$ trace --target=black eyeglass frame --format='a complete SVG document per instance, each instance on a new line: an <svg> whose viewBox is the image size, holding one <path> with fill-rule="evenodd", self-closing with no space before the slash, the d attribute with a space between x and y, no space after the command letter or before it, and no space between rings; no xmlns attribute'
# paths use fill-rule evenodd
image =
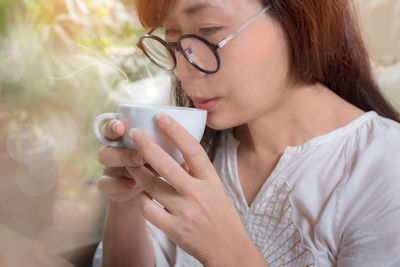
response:
<svg viewBox="0 0 400 267"><path fill-rule="evenodd" d="M217 44L214 44L199 36L192 34L183 35L179 38L178 42L167 42L161 38L156 36L152 35L152 32L156 29L152 29L151 31L141 37L138 42L137 45L154 64L167 71L171 71L176 68L177 62L174 50L181 52L181 53L190 64L200 71L205 72L203 73L211 74L215 73L219 70L220 66L220 58L218 52L217 54L217 49L220 48ZM211 71L204 69L200 68L184 51L180 42L186 38L193 38L198 40L206 44L210 48L214 55L217 61L217 66L216 70ZM174 62L173 66L170 68L166 68L162 66L154 60L152 58L147 52L144 48L142 43L146 38L155 40L159 42L165 46L167 50Z"/></svg>
<svg viewBox="0 0 400 267"><path fill-rule="evenodd" d="M190 64L200 71L209 74L214 74L219 70L221 62L217 49L223 47L227 43L235 36L249 25L261 15L270 9L270 6L266 6L259 12L249 20L240 26L232 33L217 44L211 43L207 40L197 35L191 34L183 35L179 38L178 42L167 42L161 38L151 34L156 29L154 28L146 34L140 37L138 41L137 45L152 62L161 68L167 71L171 71L176 68L177 62L174 50L181 52L181 53ZM216 70L212 71L206 70L201 68L196 64L193 61L184 51L182 47L181 41L186 38L193 38L203 42L209 47L215 56L217 61L217 66ZM174 60L174 65L170 68L166 68L162 66L154 60L152 58L147 52L143 45L143 42L146 38L153 39L159 42L164 45L168 52Z"/></svg>

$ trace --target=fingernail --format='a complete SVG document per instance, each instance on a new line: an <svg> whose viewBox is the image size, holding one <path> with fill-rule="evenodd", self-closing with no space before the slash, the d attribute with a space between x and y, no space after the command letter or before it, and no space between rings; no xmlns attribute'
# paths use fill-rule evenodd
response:
<svg viewBox="0 0 400 267"><path fill-rule="evenodd" d="M144 135L142 131L136 128L132 128L129 132L129 135L135 143L137 143L141 141L142 138L143 140Z"/></svg>
<svg viewBox="0 0 400 267"><path fill-rule="evenodd" d="M159 123L159 124L161 127L165 127L169 125L171 122L172 121L169 115L166 114L161 112L157 115L157 119Z"/></svg>
<svg viewBox="0 0 400 267"><path fill-rule="evenodd" d="M112 126L113 131L118 134L120 134L121 130L121 122L119 121L115 121Z"/></svg>

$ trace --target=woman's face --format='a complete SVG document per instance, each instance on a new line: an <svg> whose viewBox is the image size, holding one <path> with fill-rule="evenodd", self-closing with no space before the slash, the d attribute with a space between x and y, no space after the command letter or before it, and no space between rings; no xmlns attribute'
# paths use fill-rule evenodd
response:
<svg viewBox="0 0 400 267"><path fill-rule="evenodd" d="M289 53L284 33L280 25L269 16L267 11L236 36L223 47L217 50L221 60L221 66L218 72L214 74L206 74L199 71L189 64L180 53L176 53L177 61L176 74L188 96L199 106L199 102L209 99L217 99L208 103L208 114L207 125L214 129L226 129L248 123L273 112L287 97L286 93L289 81ZM170 42L177 41L182 34L197 34L212 43L218 43L251 18L263 8L262 4L257 0L178 0L172 10L163 22L163 26L166 31L166 40Z"/></svg>

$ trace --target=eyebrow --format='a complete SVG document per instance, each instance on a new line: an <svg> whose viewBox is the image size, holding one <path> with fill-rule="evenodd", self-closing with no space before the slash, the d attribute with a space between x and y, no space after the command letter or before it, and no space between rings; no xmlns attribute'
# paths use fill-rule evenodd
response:
<svg viewBox="0 0 400 267"><path fill-rule="evenodd" d="M193 15L193 14L198 12L204 9L223 9L223 7L213 4L212 4L209 2L205 2L201 3L197 3L184 9L184 13L188 15Z"/></svg>

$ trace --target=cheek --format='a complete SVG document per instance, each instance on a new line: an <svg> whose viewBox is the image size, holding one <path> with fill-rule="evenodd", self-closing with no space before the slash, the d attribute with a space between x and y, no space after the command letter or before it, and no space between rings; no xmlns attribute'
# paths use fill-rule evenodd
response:
<svg viewBox="0 0 400 267"><path fill-rule="evenodd" d="M272 34L268 36L261 38L256 42L239 44L239 42L225 50L227 57L223 57L220 75L224 77L219 79L226 82L227 96L226 101L220 110L214 114L210 113L208 121L209 127L216 129L224 129L234 127L248 122L279 107L284 99L284 91L289 80L289 67L288 50L284 38ZM235 45L242 45L242 50Z"/></svg>
<svg viewBox="0 0 400 267"><path fill-rule="evenodd" d="M254 27L240 33L237 40L232 39L232 43L220 50L222 61L221 72L229 73L229 77L234 78L235 84L248 87L259 86L262 84L269 87L280 87L288 79L289 69L289 51L286 39L280 26L270 19L266 19Z"/></svg>

